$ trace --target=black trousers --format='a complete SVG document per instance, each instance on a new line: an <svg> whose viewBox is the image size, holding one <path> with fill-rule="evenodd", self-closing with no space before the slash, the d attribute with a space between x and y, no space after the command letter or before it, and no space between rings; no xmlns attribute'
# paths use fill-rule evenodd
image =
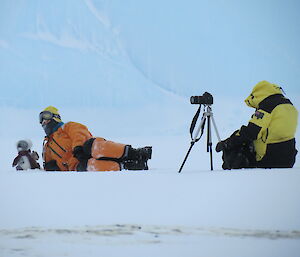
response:
<svg viewBox="0 0 300 257"><path fill-rule="evenodd" d="M291 140L283 142L278 143L270 144L267 145L266 153L262 160L257 162L256 166L259 168L292 168L294 165L296 158L297 152L295 139L291 139Z"/></svg>

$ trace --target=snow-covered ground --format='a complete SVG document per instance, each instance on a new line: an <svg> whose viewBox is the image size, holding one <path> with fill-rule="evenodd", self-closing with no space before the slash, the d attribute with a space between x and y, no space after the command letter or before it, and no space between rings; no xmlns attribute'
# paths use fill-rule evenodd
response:
<svg viewBox="0 0 300 257"><path fill-rule="evenodd" d="M161 169L157 167L147 171L98 172L80 173L73 172L65 173L33 171L24 172L2 171L0 177L1 194L0 247L1 256L151 256L273 256L299 256L300 246L299 195L300 169L278 170L211 171L198 169L185 170L179 175L176 169Z"/></svg>
<svg viewBox="0 0 300 257"><path fill-rule="evenodd" d="M92 172L82 173L72 172L16 171L9 166L16 153L12 135L4 143L9 150L0 173L0 202L1 208L0 231L0 256L73 256L77 257L86 256L210 256L218 257L265 256L300 256L300 209L299 205L300 187L300 169L298 161L293 169L265 169L225 171L221 170L221 155L214 152L214 171L209 170L209 155L206 151L206 135L195 145L182 172L177 172L189 146L188 127L190 120L179 115L180 119L170 120L173 129L168 130L169 125L154 126L158 132L151 134L147 128L143 132L139 129L142 125L133 126L124 124L124 130L120 132L118 128L112 126L111 131L103 129L103 134L115 136L116 141L130 143L136 146L153 145L153 158L149 163L150 171ZM228 120L225 114L222 118L215 112L215 117L222 139L233 128L220 126ZM34 148L40 152L42 138L33 138ZM100 133L102 126L101 122L94 122L93 133ZM37 123L34 130L30 133L39 134L41 129ZM149 117L143 117L141 124L145 124ZM27 117L32 117L35 113L28 112ZM185 113L190 119L194 113ZM247 119L246 114L240 114L241 118ZM195 107L188 104L190 111ZM179 133L180 123L183 127ZM214 143L216 139L213 131Z"/></svg>
<svg viewBox="0 0 300 257"><path fill-rule="evenodd" d="M210 171L209 155L206 151L206 131L201 140L196 143L181 174L178 170L190 145L189 126L197 108L189 103L189 96L203 94L206 90L214 95L213 113L221 139L225 138L248 121L253 111L242 102L259 80L269 80L282 86L298 110L300 110L299 72L300 62L299 2L293 0L277 1L192 0L188 1L160 0L145 1L135 0L56 0L48 1L3 0L0 4L0 111L1 115L0 130L1 153L0 158L0 257L37 256L41 257L126 256L134 257L147 256L164 257L168 256L209 257L300 257L300 164L299 153L294 169L266 169L222 171L221 154L213 152L214 171ZM38 122L38 113L48 105L56 106L65 122L76 121L87 125L93 135L138 147L153 145L153 158L149 162L150 171L92 172L73 172L17 171L10 166L16 154L16 140L31 138L34 148L41 156L44 133ZM218 140L213 130L213 147ZM299 128L295 140L300 143Z"/></svg>

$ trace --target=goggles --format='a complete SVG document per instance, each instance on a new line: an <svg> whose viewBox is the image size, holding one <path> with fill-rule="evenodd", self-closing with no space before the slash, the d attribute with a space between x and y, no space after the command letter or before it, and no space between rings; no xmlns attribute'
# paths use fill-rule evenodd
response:
<svg viewBox="0 0 300 257"><path fill-rule="evenodd" d="M51 119L56 118L61 119L59 114L53 114L52 112L48 111L44 111L40 113L39 116L39 121L41 125L44 119L45 120L53 120Z"/></svg>

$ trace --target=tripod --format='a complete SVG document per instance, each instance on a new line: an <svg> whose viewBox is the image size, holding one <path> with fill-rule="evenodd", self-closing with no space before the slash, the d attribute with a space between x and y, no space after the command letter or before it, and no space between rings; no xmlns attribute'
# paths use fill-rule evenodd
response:
<svg viewBox="0 0 300 257"><path fill-rule="evenodd" d="M216 125L213 115L211 105L204 105L204 108L203 115L200 122L198 129L196 131L195 136L193 136L193 131L195 127L197 120L201 110L201 105L200 105L193 119L190 130L192 140L191 143L190 147L178 172L180 173L181 172L186 161L195 143L198 142L203 134L206 121L207 119L207 150L210 154L210 162L211 170L213 170L212 144L211 125L211 120L213 125L219 142L221 141ZM200 130L201 132L200 136L199 137Z"/></svg>

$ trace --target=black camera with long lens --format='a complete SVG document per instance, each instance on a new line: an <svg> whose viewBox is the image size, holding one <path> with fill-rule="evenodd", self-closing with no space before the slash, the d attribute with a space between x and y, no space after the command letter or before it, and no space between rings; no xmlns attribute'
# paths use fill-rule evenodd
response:
<svg viewBox="0 0 300 257"><path fill-rule="evenodd" d="M212 105L213 103L213 97L210 93L206 92L201 96L191 96L190 99L190 103L193 104L199 104Z"/></svg>

